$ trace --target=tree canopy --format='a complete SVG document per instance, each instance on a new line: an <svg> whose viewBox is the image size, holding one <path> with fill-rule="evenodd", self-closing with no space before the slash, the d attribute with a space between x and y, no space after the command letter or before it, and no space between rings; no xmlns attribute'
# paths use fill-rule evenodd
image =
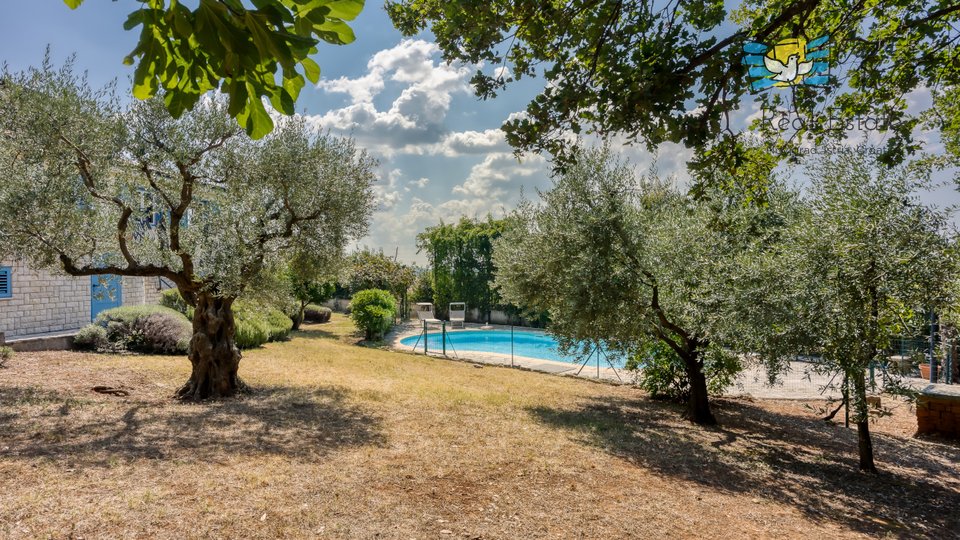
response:
<svg viewBox="0 0 960 540"><path fill-rule="evenodd" d="M816 86L801 83L752 95L764 108L788 105L807 121L794 136L780 140L770 148L795 157L796 146L807 139L844 138L846 129L829 129L816 120L828 114L843 122L867 115L883 119L888 137L882 161L896 163L919 148L910 131L921 121L921 114L907 113L907 93L925 88L933 92L934 102L949 101L949 93L960 81L960 65L956 61L956 43L960 35L960 4L948 1L854 0L744 0L732 8L721 0L652 2L613 0L450 2L439 0L396 0L387 3L393 23L408 36L431 28L446 59L486 64L473 78L478 96L490 99L515 80L542 74L547 83L522 114L504 124L508 141L520 151L548 151L564 161L571 156L570 137L585 133L616 135L654 147L665 141L679 142L698 150L693 169L702 179L710 175L710 166L722 160L728 175L753 157L730 121L730 113L743 106L751 89L743 46L749 41L771 46L786 38L800 38L809 44L827 35L827 60L833 67L830 76ZM755 127L777 140L777 127L761 121ZM930 125L939 128L956 120L937 116Z"/></svg>
<svg viewBox="0 0 960 540"><path fill-rule="evenodd" d="M399 304L393 311L402 318L409 312L408 298L409 290L415 281L416 276L413 268L398 261L394 258L386 255L382 251L375 251L364 249L356 252L351 255L347 264L347 284L352 295L360 291L371 289L385 290L393 294Z"/></svg>
<svg viewBox="0 0 960 540"><path fill-rule="evenodd" d="M373 209L372 189L374 161L349 140L318 134L297 117L283 120L269 137L256 141L240 132L228 114L226 99L211 98L175 119L169 115L160 96L122 108L109 90L94 90L67 65L57 71L49 65L17 73L3 72L0 87L0 173L17 181L0 183L0 255L14 255L42 268L59 268L71 275L161 276L175 283L185 300L196 308L190 354L195 370L180 395L199 398L232 393L238 389L231 303L289 256L308 251L319 261L340 258L347 243L364 235Z"/></svg>
<svg viewBox="0 0 960 540"><path fill-rule="evenodd" d="M838 388L844 380L853 420L858 425L860 469L873 472L875 468L869 425L871 411L866 400L867 387L866 372L870 364L884 365L894 337L922 335L926 318L923 314L953 306L957 300L952 282L957 268L946 212L920 203L916 193L926 185L923 177L907 167L887 169L851 153L825 160L812 167L812 189L805 205L808 209L786 232L782 251L778 253L780 290L790 299L786 316L771 327L792 329L768 335L770 340L792 341L793 349L816 351L815 370L837 376ZM888 375L882 378L887 390L899 390L898 380Z"/></svg>
<svg viewBox="0 0 960 540"><path fill-rule="evenodd" d="M689 381L688 418L706 425L716 422L708 403L706 374L710 364L729 351L751 353L769 321L758 314L744 317L773 284L764 268L758 268L761 253L775 245L793 207L789 193L772 199L764 208L736 201L692 200L670 183L653 177L639 178L629 166L613 159L608 149L582 151L572 165L555 179L555 186L543 195L543 204L523 203L500 239L495 244L496 284L505 300L550 312L550 330L569 352L583 352L601 344L631 356L650 349L650 343L662 345L678 357Z"/></svg>
<svg viewBox="0 0 960 540"><path fill-rule="evenodd" d="M350 44L356 37L347 22L355 18L364 7L364 0L256 0L252 9L239 0L200 0L193 10L179 0L151 0L139 3L138 9L132 11L124 25L127 31L141 26L139 43L123 60L126 65L137 64L133 79L133 95L140 99L150 98L160 93L169 112L175 117L194 107L205 93L217 89L230 96L228 111L252 138L259 138L270 132L274 125L260 98L266 97L276 111L291 115L300 92L307 80L317 84L321 68L310 56L319 52L317 46L321 41L337 45ZM63 0L72 10L80 7L84 0Z"/></svg>
<svg viewBox="0 0 960 540"><path fill-rule="evenodd" d="M490 311L501 304L500 298L493 285L496 268L493 261L493 243L503 232L506 222L488 217L484 220L463 218L456 224L441 223L428 228L417 236L418 250L426 252L431 266L433 299L438 313L446 314L450 302L465 302L469 309L478 309L480 313L489 317Z"/></svg>
<svg viewBox="0 0 960 540"><path fill-rule="evenodd" d="M279 295L289 297L288 311L293 319L293 330L298 330L303 321L306 307L310 304L319 304L328 300L333 297L336 287L335 282L337 274L344 261L340 260L332 260L328 257L322 255L318 257L314 253L306 252L301 252L291 257L279 270L277 276Z"/></svg>

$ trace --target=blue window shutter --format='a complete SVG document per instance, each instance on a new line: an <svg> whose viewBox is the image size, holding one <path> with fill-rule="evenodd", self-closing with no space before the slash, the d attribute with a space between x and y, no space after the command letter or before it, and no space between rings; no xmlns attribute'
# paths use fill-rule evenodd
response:
<svg viewBox="0 0 960 540"><path fill-rule="evenodd" d="M11 298L13 289L12 278L12 271L11 267L0 267L0 298Z"/></svg>

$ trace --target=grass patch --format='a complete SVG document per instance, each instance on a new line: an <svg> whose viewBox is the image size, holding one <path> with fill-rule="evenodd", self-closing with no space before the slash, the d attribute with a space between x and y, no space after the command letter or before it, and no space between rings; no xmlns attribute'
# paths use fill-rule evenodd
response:
<svg viewBox="0 0 960 540"><path fill-rule="evenodd" d="M184 405L169 398L190 372L186 359L154 356L125 357L64 352L18 354L0 381L0 537L168 537L479 538L778 537L950 536L960 529L960 516L949 509L960 507L960 450L956 444L913 439L913 411L904 405L875 425L878 462L884 472L875 477L855 473L856 431L818 421L798 402L720 400L717 404L718 429L700 429L681 421L677 406L653 401L636 389L490 366L479 369L469 364L356 346L361 337L347 318L336 314L328 324L306 325L289 340L244 352L240 375L256 392L234 400ZM127 389L127 398L90 392L97 384Z"/></svg>

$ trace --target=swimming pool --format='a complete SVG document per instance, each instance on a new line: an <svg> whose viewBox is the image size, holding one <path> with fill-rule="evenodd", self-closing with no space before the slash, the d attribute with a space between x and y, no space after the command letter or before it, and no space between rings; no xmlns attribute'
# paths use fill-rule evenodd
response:
<svg viewBox="0 0 960 540"><path fill-rule="evenodd" d="M447 353L479 352L503 354L509 356L511 352L511 332L507 330L460 330L447 332ZM524 330L513 330L513 355L576 364L583 364L574 356L562 354L558 349L556 339L547 333ZM427 347L430 352L438 352L442 350L442 332L429 332ZM416 351L423 351L424 345L422 336L418 334L401 339L400 344L410 347L416 346ZM623 360L610 355L610 362L617 368L623 368ZM597 367L597 355L593 354L586 366ZM607 360L600 358L600 367L608 367Z"/></svg>

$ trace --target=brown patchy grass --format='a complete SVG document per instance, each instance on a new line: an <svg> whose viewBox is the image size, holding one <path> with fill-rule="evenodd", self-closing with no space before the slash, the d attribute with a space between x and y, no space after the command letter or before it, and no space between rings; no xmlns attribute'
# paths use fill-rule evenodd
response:
<svg viewBox="0 0 960 540"><path fill-rule="evenodd" d="M189 372L184 358L103 356L68 352L20 354L0 374L0 537L7 538L520 538L771 537L824 538L872 536L948 538L960 534L960 448L953 442L913 439L913 409L903 404L875 424L877 457L883 472L875 477L855 472L855 431L820 421L800 402L718 400L715 408L722 425L715 429L696 428L680 420L678 406L652 401L636 389L495 367L483 367L357 346L348 320L338 316L331 323L309 327L292 340L245 353L240 373L257 392L239 399L199 404L178 404L169 397ZM89 390L95 385L123 386L130 397L105 396Z"/></svg>

